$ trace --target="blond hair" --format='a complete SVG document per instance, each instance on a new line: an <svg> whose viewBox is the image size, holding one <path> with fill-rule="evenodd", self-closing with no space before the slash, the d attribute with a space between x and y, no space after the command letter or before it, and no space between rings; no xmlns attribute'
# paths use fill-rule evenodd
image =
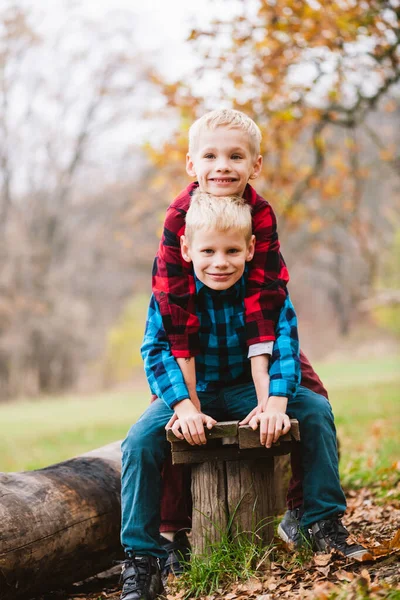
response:
<svg viewBox="0 0 400 600"><path fill-rule="evenodd" d="M252 119L242 112L232 109L219 109L207 113L193 123L189 130L189 154L193 153L196 147L196 143L202 129L214 130L220 127L225 127L233 129L239 129L247 133L249 137L250 147L253 155L257 156L260 154L261 132L259 128Z"/></svg>
<svg viewBox="0 0 400 600"><path fill-rule="evenodd" d="M190 206L186 215L186 219L185 236L189 245L193 240L194 233L199 230L216 230L220 232L225 232L230 230L234 230L245 237L246 243L250 242L252 234L252 223L251 208L242 197L236 196L216 197L210 194L196 190L192 197Z"/></svg>

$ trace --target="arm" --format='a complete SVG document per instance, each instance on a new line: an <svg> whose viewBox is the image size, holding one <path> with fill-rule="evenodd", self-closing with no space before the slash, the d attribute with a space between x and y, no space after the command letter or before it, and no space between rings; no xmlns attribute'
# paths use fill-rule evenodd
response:
<svg viewBox="0 0 400 600"><path fill-rule="evenodd" d="M277 231L276 218L270 205L258 195L251 187L247 186L245 193L245 198L252 208L253 220L253 232L256 237L256 244L254 257L250 264L249 274L247 284L247 291L245 300L247 337L249 346L255 344L275 339L275 326L279 317L279 313L287 294L286 287L289 277L287 269L281 254Z"/></svg>
<svg viewBox="0 0 400 600"><path fill-rule="evenodd" d="M181 370L184 380L189 392L190 399L191 401L198 411L201 411L201 406L200 401L197 394L196 383L195 362L195 358L176 358L178 364ZM176 411L167 424L165 429L170 429L178 419L178 414L177 416Z"/></svg>
<svg viewBox="0 0 400 600"><path fill-rule="evenodd" d="M267 399L266 394L267 378L265 374L265 370L267 359L266 355L258 357L258 363L260 368L259 372L252 373L261 380L261 388L262 398L259 397L256 380L255 384L259 403L257 408L252 411L240 424L250 424L255 430L260 423L260 443L268 447L290 429L290 422L286 414L287 402L296 392L299 384L301 375L300 370L298 333L297 328L297 318L291 301L288 295L280 314L276 329L276 335L269 373L269 389Z"/></svg>
<svg viewBox="0 0 400 600"><path fill-rule="evenodd" d="M270 397L283 397L290 400L296 393L301 379L301 374L299 354L299 345L297 316L293 305L288 295L280 313L276 329L276 339L274 344L269 373L270 377L270 388L269 393Z"/></svg>
<svg viewBox="0 0 400 600"><path fill-rule="evenodd" d="M141 350L146 375L152 392L165 401L168 406L174 409L178 419L173 427L175 434L182 439L186 439L191 444L202 444L206 442L204 427L211 428L215 424L215 420L201 412L191 401L183 373L171 352L170 345L163 327L161 314L158 304L153 295L150 302L143 343Z"/></svg>
<svg viewBox="0 0 400 600"><path fill-rule="evenodd" d="M200 409L200 401L197 394L196 383L195 360L194 358L176 358L177 362L181 370L185 382L189 392L189 396L192 402L199 411Z"/></svg>
<svg viewBox="0 0 400 600"><path fill-rule="evenodd" d="M154 294L160 308L164 328L171 347L172 354L176 357L186 358L198 354L198 333L199 323L195 311L195 285L191 266L183 260L180 249L180 237L185 231L185 216L190 203L191 194L196 188L196 184L191 184L172 204L167 211L162 237L153 267L152 286Z"/></svg>
<svg viewBox="0 0 400 600"><path fill-rule="evenodd" d="M145 373L152 393L163 400L170 408L174 408L175 404L180 401L189 398L189 392L186 385L180 368L172 354L170 349L170 345L163 326L162 319L158 303L153 295L151 298L148 312L144 337L141 349L141 353L144 364Z"/></svg>

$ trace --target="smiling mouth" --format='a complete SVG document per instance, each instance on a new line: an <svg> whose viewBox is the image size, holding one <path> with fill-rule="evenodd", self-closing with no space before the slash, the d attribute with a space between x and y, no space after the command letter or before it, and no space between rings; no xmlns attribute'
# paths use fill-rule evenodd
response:
<svg viewBox="0 0 400 600"><path fill-rule="evenodd" d="M213 181L219 183L232 183L236 181L237 181L237 179L227 178L210 178L210 181Z"/></svg>
<svg viewBox="0 0 400 600"><path fill-rule="evenodd" d="M217 274L211 273L207 273L207 275L208 275L215 278L223 278L228 277L233 275L233 273L223 273Z"/></svg>

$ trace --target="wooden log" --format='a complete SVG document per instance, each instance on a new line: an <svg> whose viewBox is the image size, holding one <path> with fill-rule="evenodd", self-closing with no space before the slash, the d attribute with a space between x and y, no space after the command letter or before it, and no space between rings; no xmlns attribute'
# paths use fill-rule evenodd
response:
<svg viewBox="0 0 400 600"><path fill-rule="evenodd" d="M216 460L193 465L192 470L192 492L193 504L192 527L192 553L199 555L208 552L211 544L219 540L228 533L234 538L240 535L245 535L257 544L268 545L273 537L273 519L275 503L273 457L258 459L231 461Z"/></svg>
<svg viewBox="0 0 400 600"><path fill-rule="evenodd" d="M283 514L287 508L287 503L286 501L288 486L291 474L290 455L286 455L276 456L274 463L274 476L275 498L275 514Z"/></svg>
<svg viewBox="0 0 400 600"><path fill-rule="evenodd" d="M260 434L259 429L253 430L250 426L246 425L238 428L238 433L239 447L243 449L254 448L260 448ZM286 434L281 436L278 441L271 446L273 447L279 445L284 442L291 442L292 439L299 441L300 437L299 424L297 420L291 418L291 430Z"/></svg>
<svg viewBox="0 0 400 600"><path fill-rule="evenodd" d="M172 447L172 460L173 464L195 464L209 461L220 460L227 460L231 461L238 460L244 460L258 458L269 458L273 456L278 456L290 453L292 446L291 442L282 442L284 443L274 445L268 449L264 447L253 448L241 450L238 446L226 447L222 446L210 448L206 446L190 446L190 449L184 451L181 447L177 452Z"/></svg>
<svg viewBox="0 0 400 600"><path fill-rule="evenodd" d="M254 430L248 426L239 426L237 421L218 422L211 430L206 431L207 442L205 445L195 446L191 445L187 442L176 437L172 430L167 430L167 440L171 443L172 457L173 464L193 464L213 460L245 460L253 458L266 458L290 453L293 439L298 441L300 437L298 420L291 419L291 430L268 449L260 445L259 430Z"/></svg>
<svg viewBox="0 0 400 600"><path fill-rule="evenodd" d="M274 535L273 518L275 513L274 458L234 461L226 462L227 499L229 514L231 521L231 536L245 535L255 543L260 543L266 547L272 540Z"/></svg>
<svg viewBox="0 0 400 600"><path fill-rule="evenodd" d="M205 435L207 440L216 439L228 438L232 437L236 438L238 434L239 425L239 421L222 421L215 424L212 429L205 429ZM171 428L167 432L167 440L172 443L172 442L180 444L184 446L193 447L184 440L180 440L180 438L176 437Z"/></svg>
<svg viewBox="0 0 400 600"><path fill-rule="evenodd" d="M212 543L220 539L223 532L226 532L228 520L225 471L224 463L221 461L211 461L198 464L192 466L192 483L191 483L193 507L192 518L192 536L191 540L192 552L196 554L204 554Z"/></svg>
<svg viewBox="0 0 400 600"><path fill-rule="evenodd" d="M120 476L121 462L120 441L62 463L31 472L0 474L0 600L28 599L47 590L56 589L94 575L111 567L114 559L123 558L120 543Z"/></svg>
<svg viewBox="0 0 400 600"><path fill-rule="evenodd" d="M298 420L291 420L291 430L269 449L260 444L259 433L248 426L238 426L238 422L219 422L207 434L207 445L193 446L175 436L171 429L167 433L167 438L171 445L173 464L192 464L192 492L193 506L192 529L192 550L194 554L202 554L209 549L210 544L220 539L225 533L232 536L245 535L257 542L267 546L273 538L273 517L277 509L275 486L279 482L280 498L279 504L283 505L283 486L279 478L280 468L274 468L274 457L290 453L293 439L298 440L300 436ZM229 524L230 532L226 531Z"/></svg>

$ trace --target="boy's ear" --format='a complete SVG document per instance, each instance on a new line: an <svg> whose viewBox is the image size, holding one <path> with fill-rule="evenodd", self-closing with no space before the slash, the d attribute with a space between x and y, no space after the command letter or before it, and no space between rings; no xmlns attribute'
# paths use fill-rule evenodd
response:
<svg viewBox="0 0 400 600"><path fill-rule="evenodd" d="M260 154L253 165L253 170L251 176L250 174L250 179L254 179L258 177L261 171L263 162L263 158Z"/></svg>
<svg viewBox="0 0 400 600"><path fill-rule="evenodd" d="M255 249L255 237L256 236L252 235L248 247L246 257L246 262L247 262L251 261L254 255Z"/></svg>
<svg viewBox="0 0 400 600"><path fill-rule="evenodd" d="M181 252L183 259L187 262L191 262L191 260L189 248L188 244L184 235L182 235L180 239Z"/></svg>
<svg viewBox="0 0 400 600"><path fill-rule="evenodd" d="M196 177L197 176L194 168L194 164L189 153L187 153L186 158L186 170L189 176L194 177Z"/></svg>

